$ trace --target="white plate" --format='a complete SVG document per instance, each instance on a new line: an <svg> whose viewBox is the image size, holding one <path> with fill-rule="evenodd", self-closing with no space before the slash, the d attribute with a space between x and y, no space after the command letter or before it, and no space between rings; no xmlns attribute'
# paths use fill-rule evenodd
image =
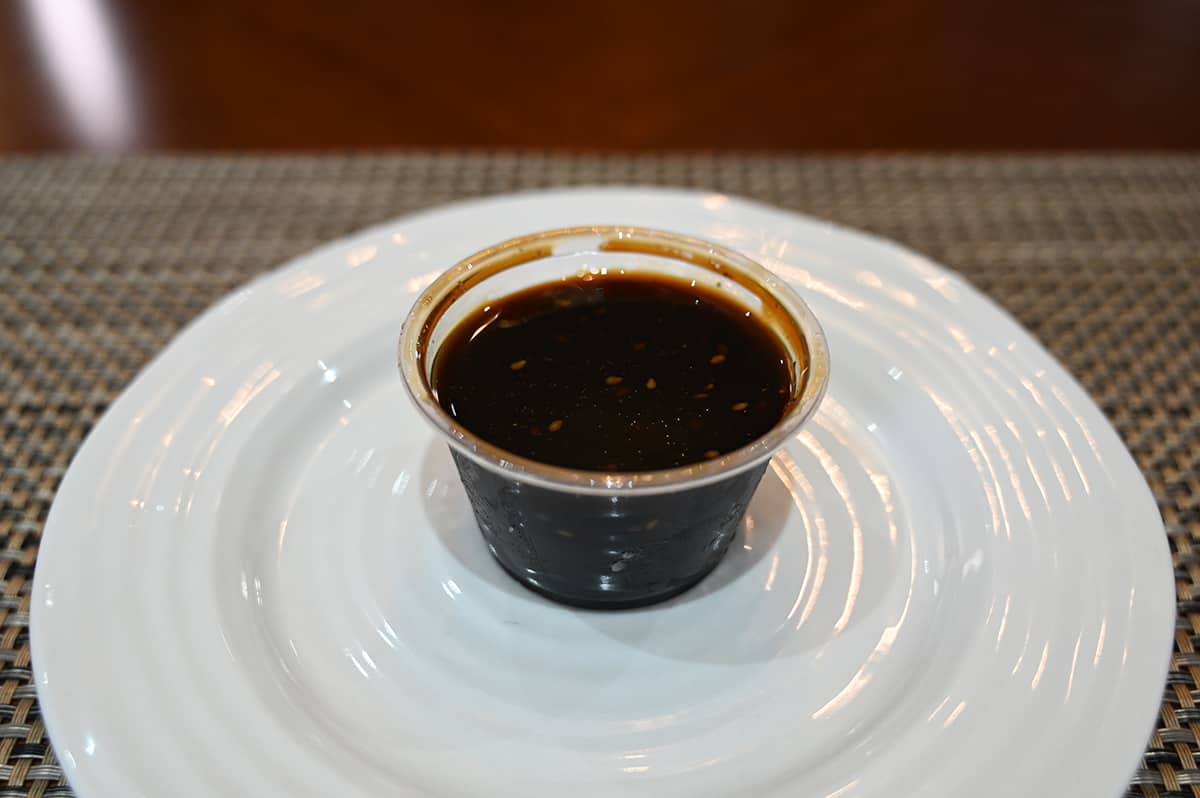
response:
<svg viewBox="0 0 1200 798"><path fill-rule="evenodd" d="M33 607L33 656L44 717L71 783L83 798L123 795L363 796L367 795L672 796L1119 795L1134 767L1159 704L1173 627L1172 577L1161 523L1149 490L1113 430L1077 385L1019 325L956 277L919 256L885 242L727 196L648 190L586 190L491 198L402 219L304 256L225 299L175 340L115 403L79 452L53 504L38 562ZM399 324L413 298L437 272L482 246L541 228L592 223L637 224L704 237L744 251L792 281L822 320L830 340L834 374L822 410L773 462L729 557L702 586L669 603L636 612L596 613L556 606L516 585L488 558L447 455L404 398L393 360Z"/></svg>

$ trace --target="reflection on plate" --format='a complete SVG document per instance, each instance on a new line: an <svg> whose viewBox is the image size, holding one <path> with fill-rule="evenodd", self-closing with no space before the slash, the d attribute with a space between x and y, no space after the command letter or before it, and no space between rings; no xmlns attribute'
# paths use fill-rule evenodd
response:
<svg viewBox="0 0 1200 798"><path fill-rule="evenodd" d="M715 195L645 190L586 190L490 199L405 218L303 257L231 296L183 333L116 402L73 462L49 518L36 575L32 648L45 719L72 784L84 798L112 795L781 795L798 796L1120 794L1135 764L1158 705L1173 625L1172 583L1160 518L1136 467L1097 408L1027 333L955 276L896 246L751 203ZM399 324L414 296L444 267L482 246L535 229L588 223L638 224L713 239L750 255L792 281L823 321L835 364L827 398L815 418L775 457L730 555L700 587L663 605L621 613L587 612L551 604L511 582L484 549L448 456L404 399L392 357Z"/></svg>

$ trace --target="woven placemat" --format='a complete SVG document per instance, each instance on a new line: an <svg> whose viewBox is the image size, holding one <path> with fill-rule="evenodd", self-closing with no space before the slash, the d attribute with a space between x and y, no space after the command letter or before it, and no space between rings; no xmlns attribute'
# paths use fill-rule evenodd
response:
<svg viewBox="0 0 1200 798"><path fill-rule="evenodd" d="M78 444L113 398L184 323L241 282L322 242L409 211L471 196L569 184L632 183L700 187L744 195L895 238L957 270L1012 312L1082 381L1133 451L1160 504L1175 561L1179 604L1175 654L1158 725L1129 794L1200 797L1200 458L1200 157L895 157L818 159L738 156L575 157L530 155L413 154L400 156L306 157L170 157L103 160L71 157L0 159L0 539L0 796L70 795L40 720L31 674L28 641L29 597L40 532L59 481Z"/></svg>

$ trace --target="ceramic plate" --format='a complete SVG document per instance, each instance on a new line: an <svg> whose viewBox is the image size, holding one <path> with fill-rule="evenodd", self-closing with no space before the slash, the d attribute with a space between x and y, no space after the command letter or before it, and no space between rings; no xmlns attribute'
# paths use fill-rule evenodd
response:
<svg viewBox="0 0 1200 798"><path fill-rule="evenodd" d="M226 298L183 332L117 400L77 455L52 507L38 563L32 613L34 667L45 720L68 777L82 798L122 795L390 796L671 796L1120 795L1137 761L1159 705L1173 628L1172 576L1161 521L1145 482L1109 424L1067 373L1015 322L957 277L916 254L879 240L724 195L644 190L583 190L492 198L404 218L302 257ZM774 459L729 556L701 586L665 604L634 612L588 612L555 605L518 586L488 557L447 453L404 398L394 360L399 325L414 297L441 270L480 247L543 228L599 223L643 225L710 239L748 254L793 283L821 319L829 338L834 373L821 410Z"/></svg>

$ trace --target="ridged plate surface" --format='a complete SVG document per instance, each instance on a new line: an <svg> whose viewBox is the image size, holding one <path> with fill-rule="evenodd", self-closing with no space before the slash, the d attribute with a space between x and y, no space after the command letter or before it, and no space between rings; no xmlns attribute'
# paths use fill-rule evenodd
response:
<svg viewBox="0 0 1200 798"><path fill-rule="evenodd" d="M1160 517L1137 468L1097 408L1058 364L1002 311L948 271L889 243L723 195L618 189L516 195L463 204L399 220L304 256L228 297L182 333L114 404L78 454L55 499L38 560L33 608L33 657L44 716L71 783L84 798L115 795L818 796L1120 794L1138 760L1161 698L1174 614L1172 579ZM488 557L447 454L404 399L393 360L399 324L416 294L441 270L480 247L541 228L591 224L638 224L703 237L743 251L790 280L821 319L830 340L833 380L819 413L774 459L729 557L700 587L668 603L636 612L597 613L556 606L515 585Z"/></svg>

